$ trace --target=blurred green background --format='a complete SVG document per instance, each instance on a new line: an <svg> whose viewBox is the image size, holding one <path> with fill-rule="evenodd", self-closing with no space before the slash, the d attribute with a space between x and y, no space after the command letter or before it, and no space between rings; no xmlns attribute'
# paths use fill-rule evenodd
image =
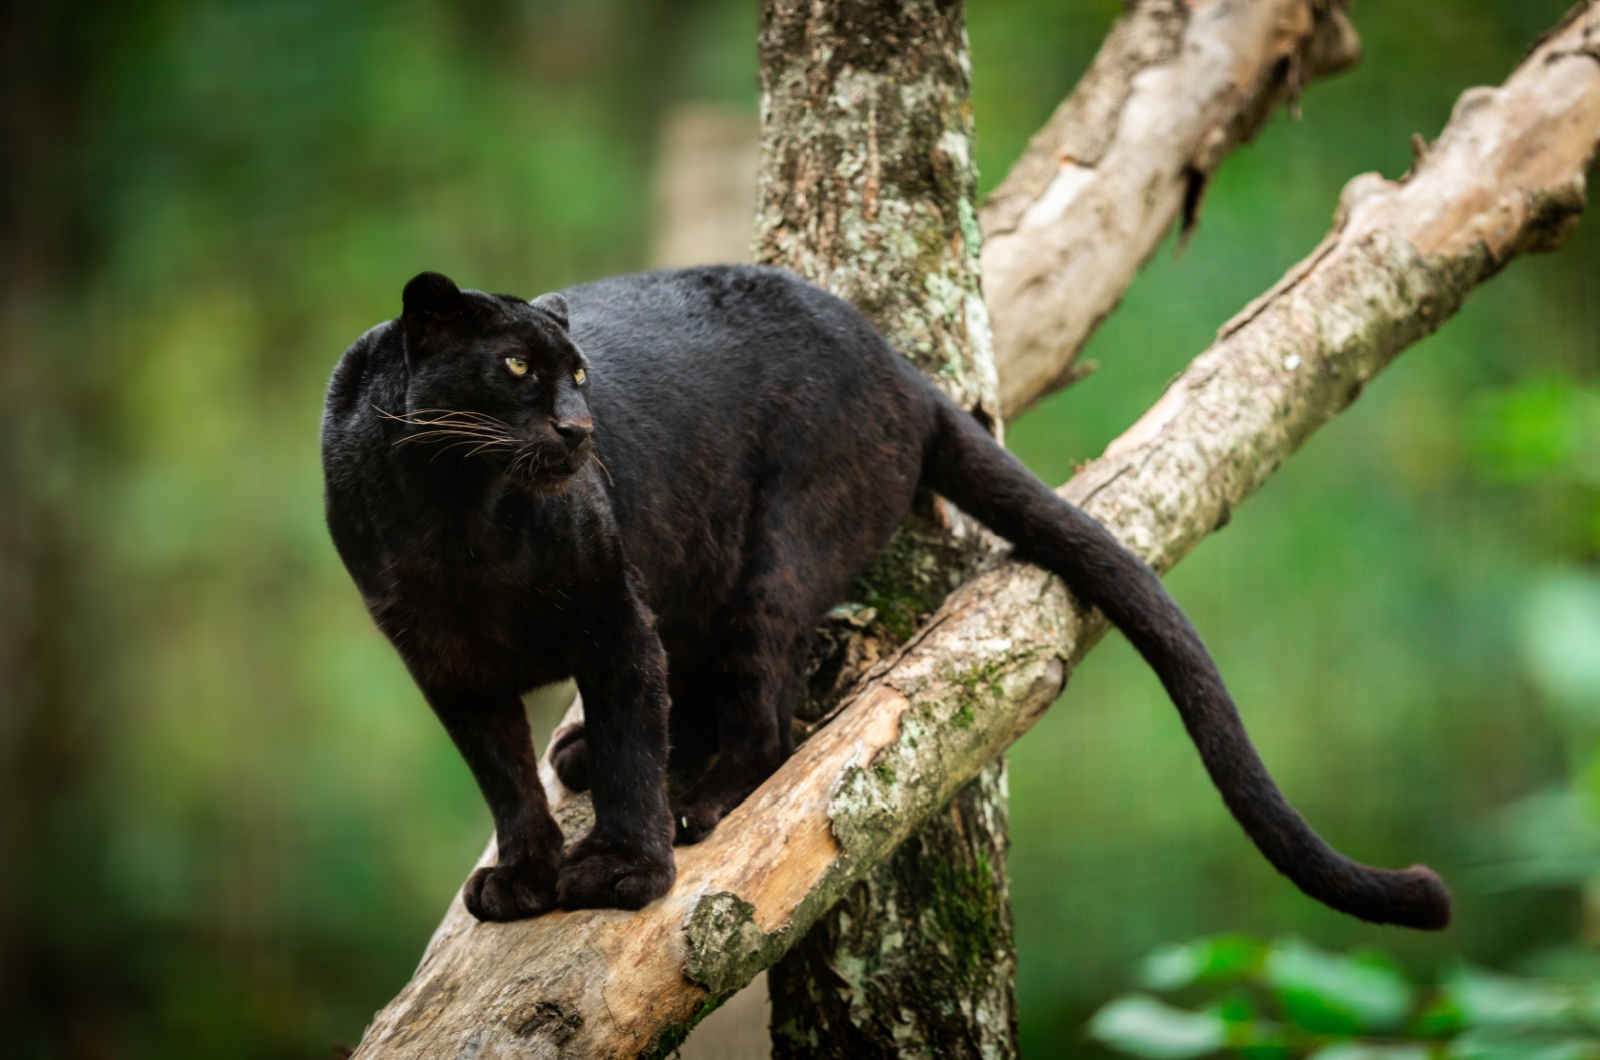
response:
<svg viewBox="0 0 1600 1060"><path fill-rule="evenodd" d="M354 335L397 312L400 285L424 267L525 295L648 263L659 128L674 107L699 102L755 113L755 0L401 0L143 0L115 5L7 5L0 15L0 385L9 413L0 458L0 1054L24 1058L327 1056L399 988L491 827L470 777L350 587L322 526L316 431L327 372ZM1168 580L1217 655L1266 759L1293 800L1342 849L1375 863L1431 862L1455 885L1458 925L1428 938L1363 926L1312 905L1267 868L1222 809L1156 681L1119 639L1096 651L1057 707L1011 755L1023 1047L1031 1057L1097 1052L1080 1029L1090 1011L1128 985L1133 959L1157 945L1217 930L1299 934L1325 947L1383 946L1420 974L1461 956L1501 970L1588 969L1600 928L1600 297L1600 227L1592 219L1559 254L1518 263L1375 384ZM1135 418L1224 321L1317 242L1345 180L1367 169L1398 177L1410 163L1410 134L1436 135L1461 89L1501 81L1566 0L1364 1L1351 11L1367 47L1358 69L1307 91L1301 123L1280 119L1223 167L1188 251L1162 250L1088 351L1102 369L1012 425L1009 441L1045 478L1061 481ZM981 168L991 188L1084 68L1119 7L1113 0L974 0L969 10Z"/></svg>

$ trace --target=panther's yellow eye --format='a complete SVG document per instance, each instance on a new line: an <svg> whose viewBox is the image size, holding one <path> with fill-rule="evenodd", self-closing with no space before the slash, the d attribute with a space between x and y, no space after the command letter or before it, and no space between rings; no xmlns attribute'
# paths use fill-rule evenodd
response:
<svg viewBox="0 0 1600 1060"><path fill-rule="evenodd" d="M586 381L586 371L582 368L578 368L573 374L573 378L575 382L581 385Z"/></svg>
<svg viewBox="0 0 1600 1060"><path fill-rule="evenodd" d="M519 357L507 357L504 362L511 373L517 376L526 376L529 370L529 364L526 358Z"/></svg>

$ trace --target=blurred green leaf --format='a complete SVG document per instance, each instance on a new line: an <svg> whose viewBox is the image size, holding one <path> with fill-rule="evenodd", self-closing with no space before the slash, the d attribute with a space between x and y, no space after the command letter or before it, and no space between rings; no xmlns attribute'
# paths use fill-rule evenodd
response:
<svg viewBox="0 0 1600 1060"><path fill-rule="evenodd" d="M1186 1060L1217 1051L1228 1041L1228 1024L1215 1012L1193 1012L1172 1006L1150 997L1136 994L1115 999L1098 1011L1088 1025L1092 1036L1109 1047L1150 1060Z"/></svg>
<svg viewBox="0 0 1600 1060"><path fill-rule="evenodd" d="M1229 1047L1248 1060L1281 1060L1294 1055L1283 1033L1278 1028L1267 1028L1252 1036L1250 1041L1242 1043L1235 1042L1230 1036Z"/></svg>
<svg viewBox="0 0 1600 1060"><path fill-rule="evenodd" d="M1216 1011L1228 1024L1227 1048L1251 1060L1282 1060L1295 1054L1289 1034L1281 1024L1256 1018L1255 1009L1241 993L1231 995Z"/></svg>
<svg viewBox="0 0 1600 1060"><path fill-rule="evenodd" d="M1141 961L1139 976L1140 983L1150 989L1166 991L1176 990L1195 982L1231 982L1258 973L1267 949L1260 941L1237 935L1220 935L1160 948Z"/></svg>
<svg viewBox="0 0 1600 1060"><path fill-rule="evenodd" d="M1580 887L1600 876L1600 831L1583 796L1565 789L1549 789L1534 793L1498 809L1490 816L1483 840L1487 860L1472 873L1479 887L1489 891L1531 887Z"/></svg>
<svg viewBox="0 0 1600 1060"><path fill-rule="evenodd" d="M1399 972L1383 963L1328 953L1294 939L1275 944L1266 959L1265 978L1278 995L1289 1018L1305 1029L1321 1033L1354 1034L1364 1031L1383 1031L1400 1025L1410 1008L1414 991Z"/></svg>
<svg viewBox="0 0 1600 1060"><path fill-rule="evenodd" d="M1141 984L1151 989L1167 991L1179 989L1195 982L1206 964L1212 940L1202 939L1163 947L1149 954L1140 964L1138 979Z"/></svg>
<svg viewBox="0 0 1600 1060"><path fill-rule="evenodd" d="M1450 1060L1591 1060L1600 1055L1600 1044L1592 1040L1546 1036L1511 1035L1484 1031L1468 1031L1446 1046L1444 1056Z"/></svg>
<svg viewBox="0 0 1600 1060"><path fill-rule="evenodd" d="M1422 1038L1445 1038L1459 1033L1464 1025L1462 1015L1453 998L1445 991L1435 995L1414 1019L1409 1030L1410 1036Z"/></svg>
<svg viewBox="0 0 1600 1060"><path fill-rule="evenodd" d="M1345 1041L1335 1043L1310 1054L1309 1060L1428 1060L1430 1051L1428 1046L1420 1044L1380 1044L1358 1041Z"/></svg>
<svg viewBox="0 0 1600 1060"><path fill-rule="evenodd" d="M1461 1013L1464 1023L1469 1027L1495 1027L1515 1029L1568 1029L1576 1025L1576 999L1573 992L1547 982L1509 977L1464 964L1447 977L1445 992Z"/></svg>
<svg viewBox="0 0 1600 1060"><path fill-rule="evenodd" d="M1546 694L1561 721L1591 729L1600 725L1600 574L1575 568L1553 572L1540 579L1529 591L1524 600L1520 617L1520 642L1523 658L1538 687Z"/></svg>
<svg viewBox="0 0 1600 1060"><path fill-rule="evenodd" d="M1217 1007L1218 1014L1229 1023L1248 1023L1256 1019L1257 1011L1248 994L1242 990L1234 990L1223 997Z"/></svg>

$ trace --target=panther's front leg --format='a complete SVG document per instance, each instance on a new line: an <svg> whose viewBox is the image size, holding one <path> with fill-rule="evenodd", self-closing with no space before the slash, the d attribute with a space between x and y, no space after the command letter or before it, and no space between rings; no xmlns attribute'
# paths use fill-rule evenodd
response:
<svg viewBox="0 0 1600 1060"><path fill-rule="evenodd" d="M462 888L466 909L480 920L507 921L536 916L555 907L563 835L551 814L537 771L536 758L522 701L516 693L476 694L424 689L427 698L469 766L491 810L496 828L498 853L497 864L477 870Z"/></svg>
<svg viewBox="0 0 1600 1060"><path fill-rule="evenodd" d="M624 577L600 612L604 616L589 633L576 676L586 715L583 732L588 780L596 816L594 829L570 850L560 870L557 895L563 908L639 908L668 892L675 878L671 822L666 789L668 695L666 677L666 656L656 632L654 616Z"/></svg>

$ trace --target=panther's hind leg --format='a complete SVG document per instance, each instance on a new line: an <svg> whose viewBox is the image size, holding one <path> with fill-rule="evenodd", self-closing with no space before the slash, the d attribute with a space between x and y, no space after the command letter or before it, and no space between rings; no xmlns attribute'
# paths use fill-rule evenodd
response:
<svg viewBox="0 0 1600 1060"><path fill-rule="evenodd" d="M588 747L583 724L579 723L559 729L552 738L548 753L549 760L558 778L565 787L574 792L582 792L588 790L590 786Z"/></svg>
<svg viewBox="0 0 1600 1060"><path fill-rule="evenodd" d="M717 754L710 768L672 803L677 843L695 843L705 838L723 818L771 775L793 751L791 724L802 682L811 637L820 609L813 605L811 592L796 589L792 570L770 567L747 581L719 636L721 654L715 675L703 685L716 724Z"/></svg>

